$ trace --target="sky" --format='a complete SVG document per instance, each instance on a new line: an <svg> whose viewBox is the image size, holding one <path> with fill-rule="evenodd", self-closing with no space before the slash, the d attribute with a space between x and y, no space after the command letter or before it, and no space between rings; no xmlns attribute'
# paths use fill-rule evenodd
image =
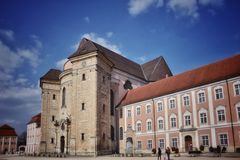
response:
<svg viewBox="0 0 240 160"><path fill-rule="evenodd" d="M30 118L41 111L41 90L39 87L39 78L45 74L50 68L56 68L61 69L67 57L75 51L81 39L85 37L90 39L136 62L141 64L160 56L164 57L174 75L189 70L232 56L240 52L240 0L113 0L50 0L1 0L0 5L0 115L0 124L6 123L12 125L19 134L26 129L26 125Z"/></svg>

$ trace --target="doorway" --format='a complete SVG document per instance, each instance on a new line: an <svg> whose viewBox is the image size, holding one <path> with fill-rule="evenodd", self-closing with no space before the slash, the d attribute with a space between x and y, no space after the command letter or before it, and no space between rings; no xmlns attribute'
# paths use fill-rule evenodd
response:
<svg viewBox="0 0 240 160"><path fill-rule="evenodd" d="M132 137L128 137L126 141L126 153L132 153L133 151L133 142Z"/></svg>
<svg viewBox="0 0 240 160"><path fill-rule="evenodd" d="M188 136L185 136L185 151L187 152L193 149L191 148L193 147L192 144L192 137L190 135L186 135Z"/></svg>
<svg viewBox="0 0 240 160"><path fill-rule="evenodd" d="M65 137L63 136L61 136L60 141L60 145L61 143L60 147L61 153L64 153L65 143Z"/></svg>

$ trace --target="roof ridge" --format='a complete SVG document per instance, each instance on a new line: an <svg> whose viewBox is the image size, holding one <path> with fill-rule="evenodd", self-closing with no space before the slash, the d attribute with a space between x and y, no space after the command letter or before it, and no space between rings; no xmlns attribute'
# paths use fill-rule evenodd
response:
<svg viewBox="0 0 240 160"><path fill-rule="evenodd" d="M156 57L156 61L158 58L158 61L154 67L153 71L151 73L149 79L154 72L155 72L156 68L160 62L162 58L163 57L158 57L157 59Z"/></svg>

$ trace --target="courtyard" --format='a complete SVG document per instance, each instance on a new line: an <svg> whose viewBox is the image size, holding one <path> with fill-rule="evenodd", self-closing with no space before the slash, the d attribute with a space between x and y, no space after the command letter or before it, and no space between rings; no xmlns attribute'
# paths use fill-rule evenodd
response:
<svg viewBox="0 0 240 160"><path fill-rule="evenodd" d="M117 157L107 156L89 157L69 157L63 158L45 157L29 157L13 155L0 155L0 160L28 160L32 159L41 160L49 159L54 160L60 159L77 160L77 159L84 160L120 160L153 160L157 160L157 157ZM201 157L193 157L187 156L183 155L185 156L177 157L172 156L171 159L172 160L205 160L203 159L215 160L219 159L224 160L236 160L240 158L239 156L234 155L234 157ZM164 160L164 156L162 156L162 160Z"/></svg>

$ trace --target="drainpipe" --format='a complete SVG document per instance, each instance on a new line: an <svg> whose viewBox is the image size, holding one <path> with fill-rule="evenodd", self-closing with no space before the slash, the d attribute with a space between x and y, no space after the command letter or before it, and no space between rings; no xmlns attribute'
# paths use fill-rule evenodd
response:
<svg viewBox="0 0 240 160"><path fill-rule="evenodd" d="M155 104L153 99L152 98L153 108L153 129L154 133L153 131L154 135L154 138L155 148L157 152L157 148L156 135L156 122L155 109Z"/></svg>
<svg viewBox="0 0 240 160"><path fill-rule="evenodd" d="M234 137L235 133L234 135L234 129L232 115L231 102L229 89L228 80L226 80L227 88L228 97L229 101L228 99L230 111L231 125L233 139L234 153L235 151L235 135Z"/></svg>

